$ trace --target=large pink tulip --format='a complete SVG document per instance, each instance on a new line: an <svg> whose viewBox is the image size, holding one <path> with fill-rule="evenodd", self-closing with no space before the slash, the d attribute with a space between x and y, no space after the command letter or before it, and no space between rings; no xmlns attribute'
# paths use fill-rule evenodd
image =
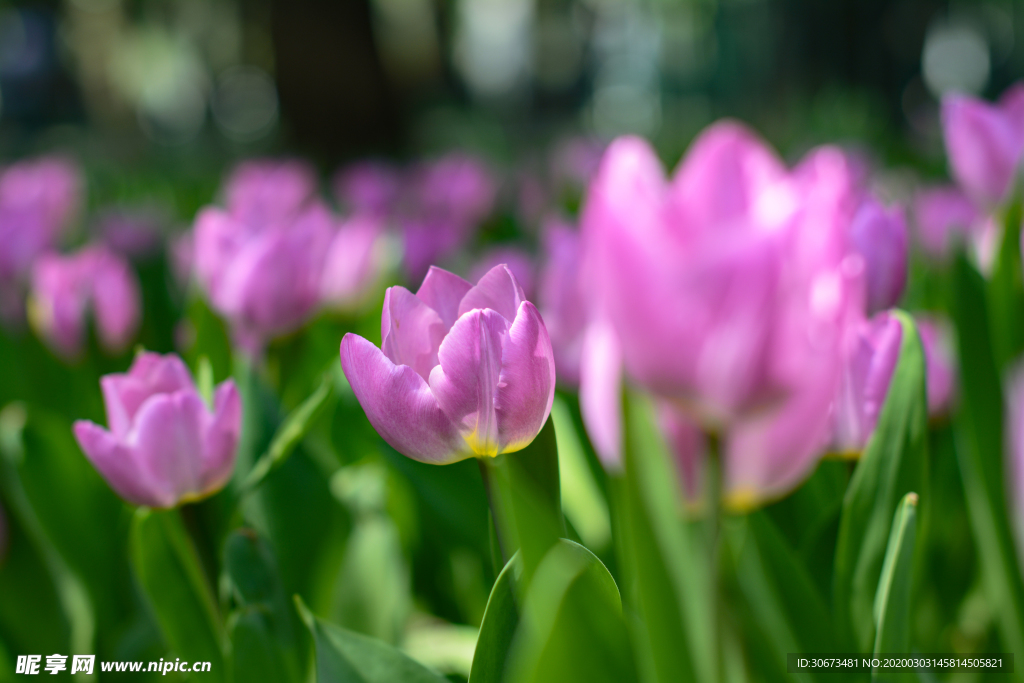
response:
<svg viewBox="0 0 1024 683"><path fill-rule="evenodd" d="M74 433L84 453L116 492L130 503L167 508L206 497L223 488L231 476L241 427L241 400L232 380L228 380L216 387L210 407L200 395L184 363L177 356L142 353L137 356L128 373L103 376L101 384L107 415L108 430L87 420L74 423Z"/></svg>
<svg viewBox="0 0 1024 683"><path fill-rule="evenodd" d="M1006 91L998 103L989 103L964 94L948 94L942 101L941 118L947 154L953 176L974 201L987 209L995 208L1007 198L1019 168L1024 149L1024 84L1017 84Z"/></svg>
<svg viewBox="0 0 1024 683"><path fill-rule="evenodd" d="M829 432L829 407L841 374L844 345L850 323L863 309L864 260L850 250L849 228L859 195L850 165L841 151L825 148L813 151L793 174L749 130L733 122L711 125L694 143L673 179L667 180L654 151L642 140L624 137L612 143L589 190L582 218L587 286L595 305L594 323L603 332L589 336L585 346L606 355L617 349L626 377L689 414L704 428L722 435L726 497L738 507L786 491L810 470ZM615 420L614 382L586 375L619 366L609 358L598 364L584 358L581 397L589 428L604 434L595 445L608 465L615 467L620 457L613 437L618 430L598 424ZM598 386L612 396L594 396Z"/></svg>
<svg viewBox="0 0 1024 683"><path fill-rule="evenodd" d="M451 273L432 267L416 294L398 286L387 289L382 317L382 344L380 348L358 335L346 334L340 348L342 366L356 396L376 430L396 450L413 459L435 464L451 463L473 456L494 456L523 449L535 438L547 419L553 403L555 370L550 341L539 312L525 297L511 270L497 265L474 285Z"/></svg>

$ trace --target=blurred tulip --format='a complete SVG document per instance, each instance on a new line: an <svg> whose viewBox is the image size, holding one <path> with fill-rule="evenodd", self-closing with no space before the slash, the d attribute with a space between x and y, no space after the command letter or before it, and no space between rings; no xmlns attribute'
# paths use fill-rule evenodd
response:
<svg viewBox="0 0 1024 683"><path fill-rule="evenodd" d="M210 407L200 395L187 368L179 357L145 352L136 357L128 373L107 375L100 379L109 430L84 419L74 422L74 433L82 450L99 472L119 495L133 504L167 508L206 497L223 488L232 474L241 427L242 404L234 383L230 379L217 386Z"/></svg>
<svg viewBox="0 0 1024 683"><path fill-rule="evenodd" d="M843 371L842 379L834 409L834 427L831 449L839 453L861 453L873 432L883 405L899 355L902 336L902 328L898 319L883 312L871 320L863 322L855 337L852 348Z"/></svg>
<svg viewBox="0 0 1024 683"><path fill-rule="evenodd" d="M555 149L550 159L550 176L555 189L560 192L567 189L579 192L585 188L599 168L606 145L602 140L580 137L573 137L562 141Z"/></svg>
<svg viewBox="0 0 1024 683"><path fill-rule="evenodd" d="M142 207L124 207L105 211L99 218L94 227L94 234L113 250L130 258L145 259L159 252L165 240L165 227L170 221L158 207Z"/></svg>
<svg viewBox="0 0 1024 683"><path fill-rule="evenodd" d="M694 143L671 182L666 181L660 162L645 141L625 137L612 143L589 190L582 220L588 293L616 339L602 348L620 347L625 374L646 389L684 409L705 428L723 434L726 497L739 507L784 491L796 483L812 465L828 433L828 405L839 383L844 339L850 320L862 309L863 259L846 253L855 192L849 167L840 151L827 148L813 152L793 176L755 136L737 123L723 122L709 127ZM581 394L613 383L581 378ZM583 405L605 405L609 401L581 395ZM619 457L614 448L602 456L613 467ZM597 365L583 360L584 373ZM599 420L590 415L588 429Z"/></svg>
<svg viewBox="0 0 1024 683"><path fill-rule="evenodd" d="M256 227L260 227L290 220L306 206L316 193L317 179L315 171L305 162L293 160L256 159L244 162L238 165L227 180L225 188L225 202L228 212L238 221Z"/></svg>
<svg viewBox="0 0 1024 683"><path fill-rule="evenodd" d="M535 273L535 266L533 258L530 254L523 250L514 246L498 245L485 252L478 258L470 271L469 276L471 281L477 281L493 268L503 264L508 266L521 286L525 294L525 298L530 300L534 299Z"/></svg>
<svg viewBox="0 0 1024 683"><path fill-rule="evenodd" d="M487 167L475 157L454 153L424 165L413 173L406 204L400 222L403 236L405 269L410 278L415 281L422 277L431 264L444 259L468 241L480 224L492 211L497 194L497 182Z"/></svg>
<svg viewBox="0 0 1024 683"><path fill-rule="evenodd" d="M862 202L852 221L849 234L853 251L863 257L865 269L867 314L871 315L894 306L898 303L906 285L908 249L906 223L903 210L899 207L884 208L877 200L869 197Z"/></svg>
<svg viewBox="0 0 1024 683"><path fill-rule="evenodd" d="M987 209L995 208L1006 199L1016 176L1024 149L1024 84L1017 84L1006 91L998 103L992 104L967 95L953 94L943 97L941 116L947 154L953 176L972 199Z"/></svg>
<svg viewBox="0 0 1024 683"><path fill-rule="evenodd" d="M70 161L53 157L44 157L14 164L0 171L0 316L5 320L13 320L21 317L25 281L36 258L46 252L56 248L81 204L82 180L77 168Z"/></svg>
<svg viewBox="0 0 1024 683"><path fill-rule="evenodd" d="M359 303L365 296L370 288L379 278L388 261L388 245L381 219L367 215L353 217L345 222L335 234L327 251L321 284L321 298L327 305L337 308L345 308Z"/></svg>
<svg viewBox="0 0 1024 683"><path fill-rule="evenodd" d="M354 213L382 216L394 212L402 190L402 178L398 169L382 162L372 161L364 161L352 164L342 169L334 178L334 192L340 203Z"/></svg>
<svg viewBox="0 0 1024 683"><path fill-rule="evenodd" d="M544 229L544 241L545 261L539 277L539 304L551 339L559 383L572 387L580 382L580 365L583 341L588 321L589 304L581 279L581 263L582 257L579 233L565 222L555 219L546 222Z"/></svg>
<svg viewBox="0 0 1024 683"><path fill-rule="evenodd" d="M488 272L475 286L447 271L432 267L415 295L400 286L387 289L382 316L382 348L351 332L343 338L340 352L343 371L372 425L389 444L408 457L433 464L445 464L476 456L493 456L522 449L532 441L548 418L554 397L555 369L548 333L536 308L528 301L510 269L501 265Z"/></svg>
<svg viewBox="0 0 1024 683"><path fill-rule="evenodd" d="M914 215L917 228L918 241L925 252L934 259L945 260L960 241L977 232L977 227L982 216L971 200L958 188L954 186L926 188L917 194L914 201Z"/></svg>
<svg viewBox="0 0 1024 683"><path fill-rule="evenodd" d="M320 301L324 263L331 243L335 236L333 218L323 205L315 203L290 219L261 225L247 223L218 208L208 207L197 216L195 228L195 270L197 278L208 294L213 307L231 322L239 341L251 347L258 347L262 341L293 331L309 317Z"/></svg>
<svg viewBox="0 0 1024 683"><path fill-rule="evenodd" d="M953 332L948 322L937 317L916 315L915 320L924 351L927 368L927 398L930 417L941 416L949 411L953 397L956 378L955 356L952 341Z"/></svg>
<svg viewBox="0 0 1024 683"><path fill-rule="evenodd" d="M105 247L93 245L68 256L49 254L38 259L33 269L30 299L30 318L37 331L59 354L70 358L81 354L84 345L87 313L91 307L98 337L103 347L112 352L121 352L128 346L138 327L141 315L141 295L138 280L133 270L124 260Z"/></svg>

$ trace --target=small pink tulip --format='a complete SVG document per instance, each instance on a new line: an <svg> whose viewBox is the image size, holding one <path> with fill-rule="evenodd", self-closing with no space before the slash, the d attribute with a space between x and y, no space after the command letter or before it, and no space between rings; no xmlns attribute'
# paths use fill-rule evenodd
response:
<svg viewBox="0 0 1024 683"><path fill-rule="evenodd" d="M482 457L514 452L527 446L544 426L553 405L555 370L548 333L536 308L527 299L511 271L503 265L490 270L475 286L450 272L432 267L416 295L399 286L387 289L382 317L382 344L380 348L358 335L347 333L340 346L342 368L371 424L393 448L412 459L435 464L446 464L475 456Z"/></svg>
<svg viewBox="0 0 1024 683"><path fill-rule="evenodd" d="M84 419L74 423L74 433L82 450L99 472L122 498L136 505L167 508L209 496L223 488L232 474L241 427L242 402L231 379L217 386L209 407L200 395L185 364L174 354L163 356L149 352L138 354L127 374L104 375L101 382L109 430Z"/></svg>
<svg viewBox="0 0 1024 683"><path fill-rule="evenodd" d="M888 391L889 385L898 360L902 336L902 327L895 317L883 313L868 321L864 321L857 332L843 372L842 382L835 403L832 450L842 453L860 453L867 444L874 430Z"/></svg>
<svg viewBox="0 0 1024 683"><path fill-rule="evenodd" d="M559 381L569 386L577 386L580 380L580 365L584 335L588 324L589 303L581 277L582 254L579 232L559 219L549 219L543 227L545 261L540 273L539 292L539 304L551 338Z"/></svg>
<svg viewBox="0 0 1024 683"><path fill-rule="evenodd" d="M1018 84L1006 91L1000 102L992 104L964 94L951 94L943 98L941 116L946 148L952 173L959 184L974 201L987 209L991 209L1003 203L1011 189L1024 153L1024 84Z"/></svg>
<svg viewBox="0 0 1024 683"><path fill-rule="evenodd" d="M925 189L918 193L914 201L914 215L917 228L918 241L924 251L933 258L939 260L946 260L957 245L978 232L979 223L983 217L972 201L956 186L943 186Z"/></svg>
<svg viewBox="0 0 1024 683"><path fill-rule="evenodd" d="M92 246L68 256L51 254L38 259L33 269L30 299L30 317L39 334L60 354L70 358L80 354L84 346L87 315L91 308L100 343L110 352L120 352L127 348L138 327L141 313L141 294L136 274L124 260L105 247Z"/></svg>
<svg viewBox="0 0 1024 683"><path fill-rule="evenodd" d="M915 320L925 356L927 368L927 395L929 414L933 417L944 415L949 411L953 398L956 381L955 358L952 340L953 333L948 321L934 316L915 315Z"/></svg>

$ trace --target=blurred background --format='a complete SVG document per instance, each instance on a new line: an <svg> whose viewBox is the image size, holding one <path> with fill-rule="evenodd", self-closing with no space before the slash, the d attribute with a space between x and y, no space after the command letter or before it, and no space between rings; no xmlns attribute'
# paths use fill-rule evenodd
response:
<svg viewBox="0 0 1024 683"><path fill-rule="evenodd" d="M189 200L177 194L215 185L223 166L238 157L286 152L308 156L325 170L367 154L399 159L460 147L510 164L566 135L583 132L605 138L632 131L652 138L666 160L673 163L699 128L722 115L746 119L790 157L821 141L858 140L891 163L908 163L940 173L943 167L936 99L948 89L995 95L1024 70L1024 5L1007 0L947 2L936 0L483 0L66 0L0 3L0 157L12 158L54 149L74 152L86 165L92 203L125 198L124 178L104 186L104 172L112 166L162 178L182 220L210 195Z"/></svg>

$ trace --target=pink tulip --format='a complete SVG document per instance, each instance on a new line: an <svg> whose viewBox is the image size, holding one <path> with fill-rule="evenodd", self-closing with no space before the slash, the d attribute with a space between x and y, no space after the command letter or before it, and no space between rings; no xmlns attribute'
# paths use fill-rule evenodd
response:
<svg viewBox="0 0 1024 683"><path fill-rule="evenodd" d="M514 246L500 245L492 248L481 255L470 270L468 278L472 281L477 281L496 266L503 264L508 266L523 289L526 298L532 300L534 296L535 280L535 266L533 257L523 249Z"/></svg>
<svg viewBox="0 0 1024 683"><path fill-rule="evenodd" d="M234 169L225 186L225 202L228 212L237 220L245 224L259 227L291 220L310 202L316 193L317 181L315 171L304 162L296 160L257 159L241 163Z"/></svg>
<svg viewBox="0 0 1024 683"><path fill-rule="evenodd" d="M383 162L369 161L355 163L344 168L335 176L334 185L335 195L343 206L356 213L369 214L380 216L388 215L396 210L402 189L402 180L400 170Z"/></svg>
<svg viewBox="0 0 1024 683"><path fill-rule="evenodd" d="M74 357L80 354L84 346L87 315L91 308L100 343L110 352L120 352L127 348L138 327L141 308L140 288L135 273L124 260L105 247L92 246L69 256L50 254L38 259L33 269L30 313L32 321L38 332L57 352L66 357Z"/></svg>
<svg viewBox="0 0 1024 683"><path fill-rule="evenodd" d="M74 433L82 450L99 472L120 496L133 504L167 508L204 498L220 490L231 477L241 428L242 402L231 379L217 386L210 407L200 395L185 364L174 354L164 356L146 352L136 357L128 373L103 376L101 383L109 430L84 419L74 423Z"/></svg>
<svg viewBox="0 0 1024 683"><path fill-rule="evenodd" d="M972 201L958 188L954 186L927 188L918 193L914 202L914 212L918 241L925 252L934 259L943 260L947 258L958 243L977 233L979 224L984 218Z"/></svg>
<svg viewBox="0 0 1024 683"><path fill-rule="evenodd" d="M835 404L832 450L841 453L860 453L867 444L876 426L899 355L903 329L895 317L882 313L870 321L864 321L857 332L844 369L841 383Z"/></svg>
<svg viewBox="0 0 1024 683"><path fill-rule="evenodd" d="M390 445L407 457L434 464L445 464L476 456L494 456L522 449L532 441L547 420L554 399L555 369L548 333L539 314L507 267L498 265L474 285L445 270L431 268L416 295L399 286L387 289L382 317L382 344L379 348L360 336L348 333L341 342L341 365L371 424Z"/></svg>
<svg viewBox="0 0 1024 683"><path fill-rule="evenodd" d="M849 233L852 250L863 258L865 265L867 315L871 315L894 306L899 302L906 283L908 251L906 221L901 207L884 208L875 198L868 197L861 204L853 218Z"/></svg>
<svg viewBox="0 0 1024 683"><path fill-rule="evenodd" d="M194 235L196 276L206 291L214 308L230 321L240 341L258 346L260 342L293 331L313 313L320 301L324 265L328 250L335 235L333 218L323 205L314 203L289 219L271 223L246 223L229 212L212 207L206 208L197 216Z"/></svg>
<svg viewBox="0 0 1024 683"><path fill-rule="evenodd" d="M619 349L626 377L688 413L699 425L722 434L726 498L738 507L789 490L813 464L829 432L829 404L839 382L846 330L863 308L863 258L849 252L849 228L858 195L849 162L839 150L815 149L792 175L765 145L739 124L724 122L713 125L697 138L671 182L666 179L659 160L643 140L625 137L612 143L589 190L582 217L585 257L584 278L599 320L614 337L591 348ZM596 423L614 418L586 407L615 405L615 401L589 395L594 387L614 388L616 383L587 377L588 368L617 367L613 362L596 364L584 359L580 394L589 428L614 433ZM620 457L613 438L603 439L610 448L594 443L608 466L615 467Z"/></svg>
<svg viewBox="0 0 1024 683"><path fill-rule="evenodd" d="M1024 84L1017 84L1006 91L998 103L992 104L964 94L951 94L943 98L941 116L947 153L953 177L974 201L987 209L991 209L1003 203L1012 188L1024 150Z"/></svg>
<svg viewBox="0 0 1024 683"><path fill-rule="evenodd" d="M934 417L943 415L949 411L952 401L956 382L955 357L952 340L953 333L948 321L934 316L915 315L915 320L924 351L927 369L927 398L930 416Z"/></svg>
<svg viewBox="0 0 1024 683"><path fill-rule="evenodd" d="M574 387L580 382L580 366L584 334L588 324L589 304L581 277L581 251L580 236L576 230L563 221L550 218L544 225L544 248L546 259L540 274L539 293L539 304L551 338L559 382Z"/></svg>
<svg viewBox="0 0 1024 683"><path fill-rule="evenodd" d="M376 282L386 264L388 244L381 218L362 215L353 217L344 223L334 235L326 255L321 284L321 298L328 305L335 308L345 308L364 300L370 286Z"/></svg>

